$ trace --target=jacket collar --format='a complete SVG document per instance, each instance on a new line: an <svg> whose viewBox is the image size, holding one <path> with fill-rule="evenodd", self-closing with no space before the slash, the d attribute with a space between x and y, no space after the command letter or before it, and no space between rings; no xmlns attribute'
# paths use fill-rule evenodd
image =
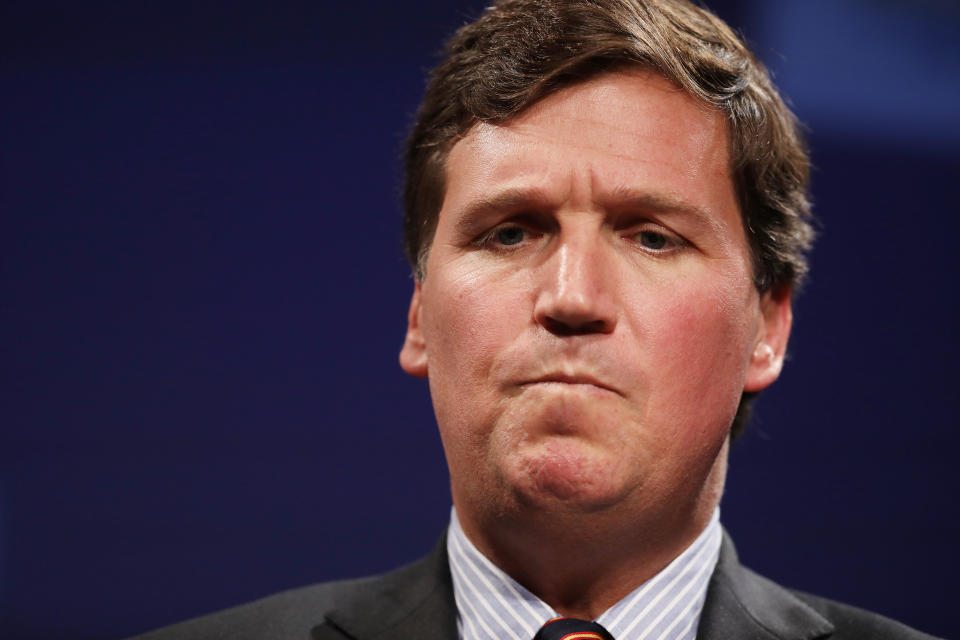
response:
<svg viewBox="0 0 960 640"><path fill-rule="evenodd" d="M392 639L397 640L431 638L457 638L457 613L446 549L446 533L430 553L419 561L378 577L357 581L341 599L341 604L326 615L327 622L312 629L313 640L348 637L358 640ZM331 633L335 629L341 633Z"/></svg>
<svg viewBox="0 0 960 640"><path fill-rule="evenodd" d="M327 622L312 629L313 640L349 637L358 640L396 640L457 637L456 610L444 535L430 554L420 561L382 576L354 582L340 600L340 605L327 615ZM777 640L809 640L829 635L834 629L828 621L785 589L741 566L735 548L725 531L717 566L711 578L696 638L706 640L731 638Z"/></svg>
<svg viewBox="0 0 960 640"><path fill-rule="evenodd" d="M725 530L717 566L710 581L697 633L697 639L744 638L791 640L809 640L831 634L834 628L830 622L785 589L740 565L733 543Z"/></svg>

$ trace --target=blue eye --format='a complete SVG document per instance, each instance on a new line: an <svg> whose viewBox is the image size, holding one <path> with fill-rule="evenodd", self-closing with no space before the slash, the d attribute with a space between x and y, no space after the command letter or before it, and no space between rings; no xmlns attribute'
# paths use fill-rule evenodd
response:
<svg viewBox="0 0 960 640"><path fill-rule="evenodd" d="M649 249L656 250L662 250L667 244L667 239L663 234L652 231L643 231L639 233L639 239L642 245Z"/></svg>
<svg viewBox="0 0 960 640"><path fill-rule="evenodd" d="M497 241L504 245L514 245L523 241L526 232L521 227L504 227L495 233Z"/></svg>

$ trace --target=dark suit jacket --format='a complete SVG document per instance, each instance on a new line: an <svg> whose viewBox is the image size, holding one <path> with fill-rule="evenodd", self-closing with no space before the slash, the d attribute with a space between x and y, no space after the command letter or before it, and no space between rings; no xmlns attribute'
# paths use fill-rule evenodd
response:
<svg viewBox="0 0 960 640"><path fill-rule="evenodd" d="M381 576L307 586L140 636L136 640L396 640L457 639L455 604L444 538L429 556L415 563ZM932 638L889 619L849 606L783 588L741 566L731 541L725 536L716 570L711 578L697 634L698 639L812 640L819 637L832 640L897 638L912 639Z"/></svg>

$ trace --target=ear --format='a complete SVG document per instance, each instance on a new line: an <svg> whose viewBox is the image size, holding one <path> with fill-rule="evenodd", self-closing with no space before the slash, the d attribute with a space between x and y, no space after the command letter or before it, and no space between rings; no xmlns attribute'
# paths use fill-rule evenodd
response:
<svg viewBox="0 0 960 640"><path fill-rule="evenodd" d="M761 318L757 337L750 359L743 391L757 392L772 384L778 377L783 365L789 336L792 325L791 290L788 284L766 292L759 301Z"/></svg>
<svg viewBox="0 0 960 640"><path fill-rule="evenodd" d="M405 339L399 355L400 366L406 372L415 377L426 378L428 371L426 346L421 327L421 283L417 280L411 299L408 315L408 326Z"/></svg>

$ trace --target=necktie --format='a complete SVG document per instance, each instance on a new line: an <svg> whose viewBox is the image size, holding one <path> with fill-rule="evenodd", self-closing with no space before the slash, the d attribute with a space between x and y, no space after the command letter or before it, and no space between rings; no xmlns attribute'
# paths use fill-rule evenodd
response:
<svg viewBox="0 0 960 640"><path fill-rule="evenodd" d="M600 624L574 618L560 617L550 620L542 626L532 640L614 640L613 636Z"/></svg>

